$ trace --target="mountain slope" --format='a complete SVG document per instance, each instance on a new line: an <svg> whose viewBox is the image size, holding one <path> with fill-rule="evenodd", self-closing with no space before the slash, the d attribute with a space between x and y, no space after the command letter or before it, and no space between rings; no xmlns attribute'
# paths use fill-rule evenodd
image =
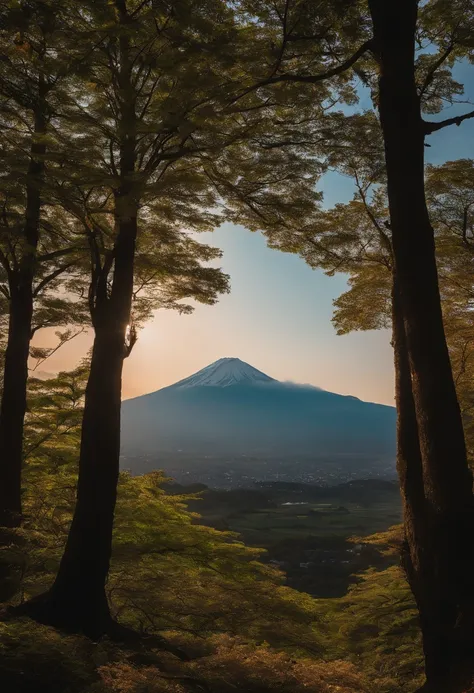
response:
<svg viewBox="0 0 474 693"><path fill-rule="evenodd" d="M272 378L237 358L231 358L227 357L218 360L189 377L178 382L170 387L177 389L200 386L223 387L227 387L238 384L260 384L273 382L277 382Z"/></svg>
<svg viewBox="0 0 474 693"><path fill-rule="evenodd" d="M314 387L289 384L277 381L238 359L221 359L191 376L156 392L124 402L122 406L122 450L125 455L153 454L181 450L191 453L207 454L322 455L346 454L393 455L395 443L395 410L391 407L364 402L354 397L338 395Z"/></svg>

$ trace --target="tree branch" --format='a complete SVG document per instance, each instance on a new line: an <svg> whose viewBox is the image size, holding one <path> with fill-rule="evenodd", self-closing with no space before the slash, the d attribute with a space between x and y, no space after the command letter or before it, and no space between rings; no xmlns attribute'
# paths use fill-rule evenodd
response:
<svg viewBox="0 0 474 693"><path fill-rule="evenodd" d="M434 63L428 71L419 92L420 97L423 96L429 86L433 80L436 72L443 64L447 59L454 49L454 45L452 42L443 53L439 57Z"/></svg>
<svg viewBox="0 0 474 693"><path fill-rule="evenodd" d="M379 223L369 204L364 190L360 183L359 179L356 171L355 176L355 182L365 210L367 215L378 234L382 244L392 259L393 253L392 245L390 239Z"/></svg>
<svg viewBox="0 0 474 693"><path fill-rule="evenodd" d="M69 247L71 248L62 249L50 252L43 255L39 255L37 259L39 263L40 262L46 262L56 258L64 256L72 253L79 250L86 250L79 247Z"/></svg>
<svg viewBox="0 0 474 693"><path fill-rule="evenodd" d="M474 110L462 115L437 122L431 122L423 120L424 134L429 135L439 130L452 125L456 125L459 126L464 121L468 119L474 118Z"/></svg>
<svg viewBox="0 0 474 693"><path fill-rule="evenodd" d="M67 335L62 339L60 337L60 340L56 347L51 348L46 355L42 358L38 358L37 362L33 368L29 369L33 372L49 358L59 350L62 346L86 331L86 327L81 327L78 331Z"/></svg>
<svg viewBox="0 0 474 693"><path fill-rule="evenodd" d="M37 297L38 295L46 285L52 281L57 277L75 264L74 262L70 262L65 265L58 267L55 271L48 275L44 277L33 291L33 296Z"/></svg>
<svg viewBox="0 0 474 693"><path fill-rule="evenodd" d="M314 84L325 80L343 73L349 69L367 52L373 48L374 43L374 39L370 39L363 44L359 48L352 56L338 66L331 69L326 72L313 75L294 75L285 73L281 75L271 77L253 85L233 99L229 103L234 103L244 96L256 90L261 87L285 81L307 83Z"/></svg>

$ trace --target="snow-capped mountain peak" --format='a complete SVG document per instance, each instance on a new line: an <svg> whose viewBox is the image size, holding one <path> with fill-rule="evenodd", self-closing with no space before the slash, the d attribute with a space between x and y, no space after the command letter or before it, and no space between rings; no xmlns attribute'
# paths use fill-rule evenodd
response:
<svg viewBox="0 0 474 693"><path fill-rule="evenodd" d="M227 387L239 384L263 384L275 382L275 380L257 369L237 358L227 357L218 360L185 379L178 382L172 387L181 389L186 388L203 386L220 387Z"/></svg>

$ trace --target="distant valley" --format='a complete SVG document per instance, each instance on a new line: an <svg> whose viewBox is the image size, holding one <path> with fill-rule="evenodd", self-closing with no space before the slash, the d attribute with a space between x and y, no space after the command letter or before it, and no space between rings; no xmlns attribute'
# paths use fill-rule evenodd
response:
<svg viewBox="0 0 474 693"><path fill-rule="evenodd" d="M185 486L171 482L164 486L168 494L198 494L188 501L188 508L200 515L198 522L218 529L236 531L247 544L267 549L262 560L285 571L287 585L317 597L335 597L344 595L351 584L358 581L356 574L371 567L381 570L398 562L398 553L386 552L385 538L366 539L368 535L376 535L401 522L402 516L398 483L374 479L353 481L328 487L298 483L270 482L255 484L253 488L228 490L212 490L201 484ZM395 543L401 542L401 527L393 527L390 534Z"/></svg>

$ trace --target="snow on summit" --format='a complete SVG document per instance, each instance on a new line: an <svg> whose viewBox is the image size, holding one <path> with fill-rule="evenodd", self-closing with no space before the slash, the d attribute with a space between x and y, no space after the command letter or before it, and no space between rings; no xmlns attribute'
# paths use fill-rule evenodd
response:
<svg viewBox="0 0 474 693"><path fill-rule="evenodd" d="M227 357L218 360L192 375L187 378L180 381L173 386L175 388L187 388L199 386L205 386L226 387L238 384L261 384L275 382L275 380L257 369L237 358Z"/></svg>

